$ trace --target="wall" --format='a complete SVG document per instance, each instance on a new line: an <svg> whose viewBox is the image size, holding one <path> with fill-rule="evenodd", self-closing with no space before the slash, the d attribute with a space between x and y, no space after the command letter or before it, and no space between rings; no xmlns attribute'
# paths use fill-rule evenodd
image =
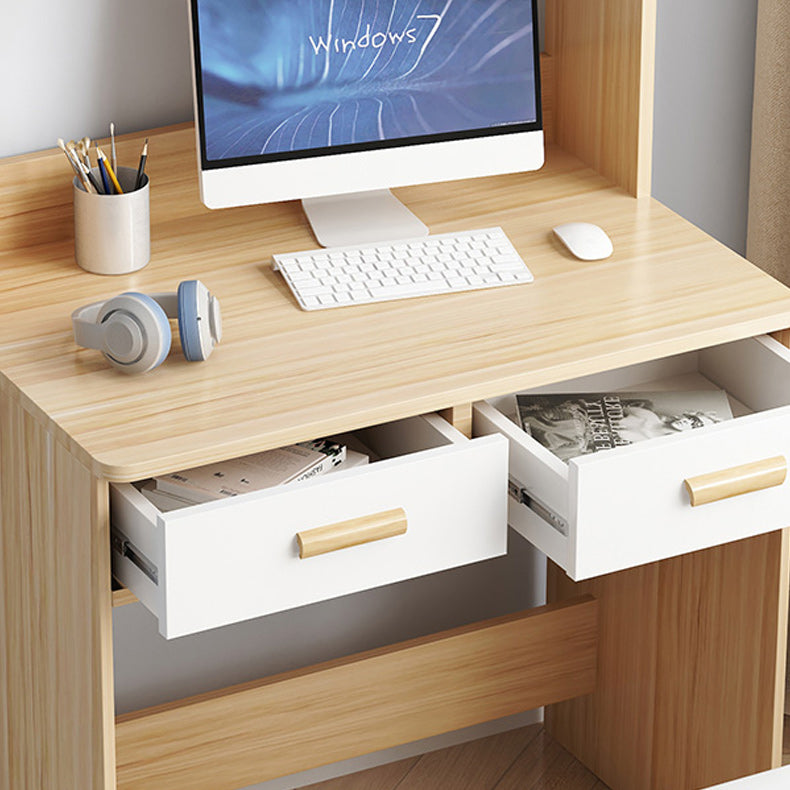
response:
<svg viewBox="0 0 790 790"><path fill-rule="evenodd" d="M0 28L0 72L4 75L0 85L1 106L8 109L0 126L0 157L54 146L57 138L107 137L109 121L113 121L120 133L191 119L191 87L186 0L78 0L74 2L54 2L50 0L27 0L4 3Z"/></svg>
<svg viewBox="0 0 790 790"><path fill-rule="evenodd" d="M741 254L745 252L757 5L757 0L658 0L654 140L652 193L655 197Z"/></svg>

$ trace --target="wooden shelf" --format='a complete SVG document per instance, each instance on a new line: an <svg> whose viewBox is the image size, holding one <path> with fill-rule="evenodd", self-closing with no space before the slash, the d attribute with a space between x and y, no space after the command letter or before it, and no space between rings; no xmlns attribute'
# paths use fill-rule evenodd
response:
<svg viewBox="0 0 790 790"><path fill-rule="evenodd" d="M116 728L119 790L213 790L217 787L237 787L498 718L571 697L590 693L594 689L596 672L597 604L589 595L574 600L506 616L189 699L119 717Z"/></svg>
<svg viewBox="0 0 790 790"><path fill-rule="evenodd" d="M122 606L138 602L137 597L128 589L114 582L112 592L112 604L113 608Z"/></svg>

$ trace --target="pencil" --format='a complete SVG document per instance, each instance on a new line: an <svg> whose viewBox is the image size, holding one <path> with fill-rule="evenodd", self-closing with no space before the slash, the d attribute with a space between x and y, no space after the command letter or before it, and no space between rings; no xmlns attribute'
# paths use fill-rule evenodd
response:
<svg viewBox="0 0 790 790"><path fill-rule="evenodd" d="M135 190L139 189L142 185L142 181L146 163L148 151L148 139L146 137L140 158L136 177Z"/></svg>
<svg viewBox="0 0 790 790"><path fill-rule="evenodd" d="M117 194L123 194L123 191L113 170L110 163L101 148L97 147L97 153L110 179L116 190Z"/></svg>

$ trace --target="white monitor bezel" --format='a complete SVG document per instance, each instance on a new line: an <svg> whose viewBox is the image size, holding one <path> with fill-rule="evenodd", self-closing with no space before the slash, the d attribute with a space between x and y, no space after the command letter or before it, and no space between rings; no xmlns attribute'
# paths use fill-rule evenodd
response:
<svg viewBox="0 0 790 790"><path fill-rule="evenodd" d="M275 161L205 167L201 136L202 122L198 75L199 65L195 47L196 33L193 17L195 0L187 0L189 10L191 64L197 157L201 201L209 208L215 209L353 193L405 186L536 170L544 164L544 147L540 93L540 77L538 52L535 59L537 120L529 131L495 132L485 135L422 143L404 143L393 147L368 149ZM537 37L537 1L532 0L536 41Z"/></svg>

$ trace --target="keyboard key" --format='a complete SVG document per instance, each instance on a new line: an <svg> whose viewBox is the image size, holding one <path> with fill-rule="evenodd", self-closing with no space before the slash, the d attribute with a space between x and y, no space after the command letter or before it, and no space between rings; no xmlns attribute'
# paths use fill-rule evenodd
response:
<svg viewBox="0 0 790 790"><path fill-rule="evenodd" d="M523 268L523 264L517 260L513 260L511 261L507 261L497 262L491 266L491 270L500 272L505 271L519 271Z"/></svg>
<svg viewBox="0 0 790 790"><path fill-rule="evenodd" d="M373 299L389 299L396 298L403 293L402 289L397 286L391 286L387 287L384 286L370 289ZM412 289L411 296L424 295L428 292L435 291L444 290L444 284L438 281L432 282L421 283L419 287Z"/></svg>
<svg viewBox="0 0 790 790"><path fill-rule="evenodd" d="M305 288L301 288L300 291L304 296L319 296L331 293L332 290L330 285L321 284L321 285L307 287Z"/></svg>

